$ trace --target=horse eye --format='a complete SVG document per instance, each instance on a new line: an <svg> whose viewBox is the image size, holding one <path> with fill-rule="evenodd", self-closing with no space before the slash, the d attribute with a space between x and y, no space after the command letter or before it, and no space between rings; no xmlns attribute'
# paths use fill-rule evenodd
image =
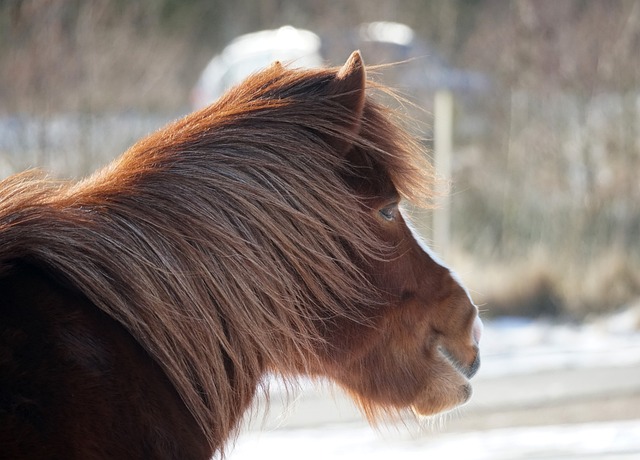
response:
<svg viewBox="0 0 640 460"><path fill-rule="evenodd" d="M387 221L394 221L396 217L397 211L397 204L394 204L387 206L379 210L379 212L383 219Z"/></svg>

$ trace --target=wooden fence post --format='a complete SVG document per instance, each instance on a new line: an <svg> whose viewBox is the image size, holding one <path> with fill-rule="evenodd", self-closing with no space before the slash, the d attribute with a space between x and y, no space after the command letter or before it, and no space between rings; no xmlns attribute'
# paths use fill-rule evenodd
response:
<svg viewBox="0 0 640 460"><path fill-rule="evenodd" d="M446 261L450 251L450 225L451 203L450 194L448 189L451 181L451 162L453 130L453 96L450 90L440 90L435 93L434 110L434 134L435 168L439 177L446 184L446 190L440 190L441 194L437 209L433 212L433 236L434 248L439 255Z"/></svg>

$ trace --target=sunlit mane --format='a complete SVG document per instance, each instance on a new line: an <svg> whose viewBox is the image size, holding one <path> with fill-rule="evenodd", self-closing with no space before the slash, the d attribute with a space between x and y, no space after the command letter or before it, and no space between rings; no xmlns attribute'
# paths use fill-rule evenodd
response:
<svg viewBox="0 0 640 460"><path fill-rule="evenodd" d="M393 113L364 94L364 69L357 54L343 69L291 70L277 64L249 78L209 107L188 116L138 142L110 166L77 184L60 184L28 172L0 182L0 276L8 275L18 262L42 269L58 282L70 287L121 324L163 369L198 424L211 449L220 450L255 395L257 384L265 373L328 375L368 404L400 408L411 403L399 397L372 397L336 369L367 349L363 337L382 330L386 312L405 299L401 291L412 284L393 276L406 268L389 269L386 264L406 253L415 253L407 269L429 275L422 260L428 258L410 238L410 233L382 233L376 207L402 198L418 202L428 198L432 177L419 145L400 126ZM466 299L464 314L454 315L456 324L438 328L456 328L455 339L474 350L469 332L476 310ZM454 292L445 268L439 267L430 292L444 283L448 292ZM459 367L475 359L475 351L451 351ZM448 361L442 363L432 367L437 374ZM412 296L419 292L417 285L410 288Z"/></svg>

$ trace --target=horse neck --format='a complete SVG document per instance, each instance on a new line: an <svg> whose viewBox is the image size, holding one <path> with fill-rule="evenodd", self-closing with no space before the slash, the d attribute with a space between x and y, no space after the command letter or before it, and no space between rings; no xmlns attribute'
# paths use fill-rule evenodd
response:
<svg viewBox="0 0 640 460"><path fill-rule="evenodd" d="M60 193L58 199L52 191L47 200L33 201L17 200L13 207L6 201L0 210L0 275L11 268L12 263L22 260L41 266L63 282L73 287L99 308L122 324L164 370L213 447L220 447L236 428L253 397L263 372L263 361L254 348L238 342L212 298L215 294L204 289L198 275L179 253L186 248L171 240L174 235L162 235L154 231L146 216L123 215L117 208L107 205L95 206L96 196L92 201Z"/></svg>

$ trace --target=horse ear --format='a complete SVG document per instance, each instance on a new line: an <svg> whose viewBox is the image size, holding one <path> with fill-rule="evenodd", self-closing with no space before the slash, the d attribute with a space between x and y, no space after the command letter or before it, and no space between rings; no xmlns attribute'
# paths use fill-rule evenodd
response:
<svg viewBox="0 0 640 460"><path fill-rule="evenodd" d="M364 64L359 51L354 51L343 66L339 69L329 88L329 96L347 110L348 116L344 118L346 124L345 128L354 136L359 133L365 104L365 93L366 73ZM331 139L330 143L341 153L346 153L350 148L352 144L351 140L340 137Z"/></svg>

